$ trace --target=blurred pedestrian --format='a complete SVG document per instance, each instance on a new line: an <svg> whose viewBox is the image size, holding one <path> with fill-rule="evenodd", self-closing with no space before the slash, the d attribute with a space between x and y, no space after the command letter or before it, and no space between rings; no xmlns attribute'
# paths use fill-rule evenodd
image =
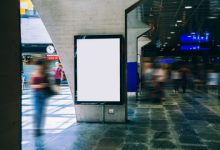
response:
<svg viewBox="0 0 220 150"><path fill-rule="evenodd" d="M171 78L173 83L173 87L174 93L175 94L179 92L179 83L181 78L180 73L177 69L175 69L171 71Z"/></svg>
<svg viewBox="0 0 220 150"><path fill-rule="evenodd" d="M152 63L146 63L145 66L145 68L143 76L143 86L145 93L146 91L146 96L151 99L153 95L153 86L154 86L152 81L153 79L154 70L153 65Z"/></svg>
<svg viewBox="0 0 220 150"><path fill-rule="evenodd" d="M46 103L47 96L45 90L49 85L49 80L46 71L46 65L44 60L40 60L36 61L35 71L31 73L30 84L31 87L33 91L33 95L34 113L34 121L35 135L38 136L42 134L41 130L43 125L44 115Z"/></svg>
<svg viewBox="0 0 220 150"><path fill-rule="evenodd" d="M208 71L208 75L207 73L208 77L207 81L208 91L210 93L217 94L218 92L219 78L219 73L215 72L215 71L211 69L209 70Z"/></svg>
<svg viewBox="0 0 220 150"><path fill-rule="evenodd" d="M143 79L144 77L144 87L147 89L152 86L152 81L154 70L152 66L152 63L150 63L146 64L147 68L145 69Z"/></svg>
<svg viewBox="0 0 220 150"><path fill-rule="evenodd" d="M182 66L180 70L181 74L181 85L183 93L184 95L186 93L188 81L188 75L190 71L186 66Z"/></svg>
<svg viewBox="0 0 220 150"><path fill-rule="evenodd" d="M157 70L156 68L154 75L154 81L155 89L157 92L155 93L159 93L157 94L159 97L158 100L162 100L165 96L164 88L167 77L167 73L165 69L164 69L162 65L158 66L160 67L157 66ZM158 95L158 94L160 93L160 95Z"/></svg>
<svg viewBox="0 0 220 150"><path fill-rule="evenodd" d="M21 74L22 82L22 90L24 90L25 86L25 76L23 71L21 72L22 76Z"/></svg>
<svg viewBox="0 0 220 150"><path fill-rule="evenodd" d="M60 87L61 81L63 77L63 71L60 63L58 62L55 63L55 68L53 68L54 76L55 84L55 88L56 92L60 92Z"/></svg>

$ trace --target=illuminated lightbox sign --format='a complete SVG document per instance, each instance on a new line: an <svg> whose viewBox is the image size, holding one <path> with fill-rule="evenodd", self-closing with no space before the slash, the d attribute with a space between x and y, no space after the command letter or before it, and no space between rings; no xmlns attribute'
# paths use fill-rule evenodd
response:
<svg viewBox="0 0 220 150"><path fill-rule="evenodd" d="M209 33L205 33L207 34L200 36L202 35L196 34L198 35L194 34L186 35L181 35L181 42L196 43L202 43L209 42Z"/></svg>
<svg viewBox="0 0 220 150"><path fill-rule="evenodd" d="M183 45L183 47L182 45L180 49L183 50L188 51L186 50L193 51L200 50L198 51L203 50L210 50L208 48L204 48L197 45Z"/></svg>
<svg viewBox="0 0 220 150"><path fill-rule="evenodd" d="M121 102L121 85L120 81L121 71L121 65L120 61L122 38L121 36L110 36L75 36L75 102L82 103L82 102L87 103L93 102L102 103L117 103Z"/></svg>
<svg viewBox="0 0 220 150"><path fill-rule="evenodd" d="M57 55L48 55L46 56L47 60L51 61L55 60L59 60L59 56Z"/></svg>

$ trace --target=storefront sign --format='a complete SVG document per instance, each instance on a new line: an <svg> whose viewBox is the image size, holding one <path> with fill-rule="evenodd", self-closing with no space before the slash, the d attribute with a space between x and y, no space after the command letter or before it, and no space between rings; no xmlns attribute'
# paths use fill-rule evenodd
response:
<svg viewBox="0 0 220 150"><path fill-rule="evenodd" d="M59 56L57 55L47 55L47 60L51 61L54 60L59 60Z"/></svg>
<svg viewBox="0 0 220 150"><path fill-rule="evenodd" d="M192 51L195 50L193 51L198 50L208 50L208 48L204 48L199 46L200 45L183 45L182 47L181 45L181 50L183 50L187 51L188 50Z"/></svg>
<svg viewBox="0 0 220 150"><path fill-rule="evenodd" d="M202 36L198 34L196 35L191 35L193 34L187 35L181 35L181 42L194 43L195 43L209 42L209 33L206 33L206 34Z"/></svg>

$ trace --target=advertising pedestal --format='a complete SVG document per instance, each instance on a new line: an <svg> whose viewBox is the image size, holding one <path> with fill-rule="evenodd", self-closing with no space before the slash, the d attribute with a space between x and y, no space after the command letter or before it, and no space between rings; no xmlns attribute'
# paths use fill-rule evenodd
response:
<svg viewBox="0 0 220 150"><path fill-rule="evenodd" d="M126 61L125 56L125 52L123 48L123 39L121 35L79 35L74 37L75 49L74 61L75 65L75 102L77 121L80 122L126 122L126 98L125 77L125 65Z"/></svg>

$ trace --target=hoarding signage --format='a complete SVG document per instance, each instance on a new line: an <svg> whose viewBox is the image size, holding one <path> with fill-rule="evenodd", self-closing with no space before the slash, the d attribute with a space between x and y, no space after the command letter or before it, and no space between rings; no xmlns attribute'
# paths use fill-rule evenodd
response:
<svg viewBox="0 0 220 150"><path fill-rule="evenodd" d="M122 36L98 36L75 36L75 95L75 99L76 103L83 103L81 102L88 103L94 102L101 103L121 103L121 64L120 60L121 50L121 44Z"/></svg>

